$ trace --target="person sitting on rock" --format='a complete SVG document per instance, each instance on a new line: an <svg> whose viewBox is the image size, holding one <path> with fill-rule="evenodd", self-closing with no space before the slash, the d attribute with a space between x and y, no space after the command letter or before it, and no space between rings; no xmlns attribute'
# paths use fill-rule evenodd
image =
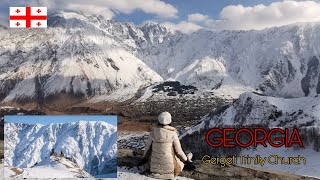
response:
<svg viewBox="0 0 320 180"><path fill-rule="evenodd" d="M177 133L177 131L174 127L170 126L172 121L171 114L167 112L164 112L159 115L158 120L158 126L153 129L149 136L148 142L145 147L142 163L149 162L151 175L152 177L162 179L174 179L174 177L179 175L183 169L185 164L187 169L192 170L196 169L191 160L192 157L188 158L182 149Z"/></svg>

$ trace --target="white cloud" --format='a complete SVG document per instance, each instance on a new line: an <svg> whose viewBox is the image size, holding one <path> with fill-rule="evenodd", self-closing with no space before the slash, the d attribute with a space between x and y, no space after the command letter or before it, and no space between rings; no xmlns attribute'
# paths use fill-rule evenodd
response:
<svg viewBox="0 0 320 180"><path fill-rule="evenodd" d="M203 26L211 26L211 23L215 22L207 15L202 14L198 13L193 13L195 14L189 14L188 16L188 20L186 21L181 21L177 23L173 23L169 22L162 23L166 28L172 31L179 31L186 34L190 34L203 28Z"/></svg>
<svg viewBox="0 0 320 180"><path fill-rule="evenodd" d="M162 23L160 23L168 29L172 31L179 31L186 34L189 34L194 32L197 31L202 28L202 27L194 23L185 21L182 21L176 24L176 23L167 22Z"/></svg>
<svg viewBox="0 0 320 180"><path fill-rule="evenodd" d="M208 15L204 15L199 13L196 13L188 15L188 21L193 22L203 22L209 19L210 19Z"/></svg>
<svg viewBox="0 0 320 180"><path fill-rule="evenodd" d="M179 31L186 34L190 34L203 28L202 25L209 21L211 21L210 17L207 15L202 14L198 13L193 13L195 14L189 14L188 16L188 20L186 21L181 21L177 23L168 22L162 23L166 28L174 32L175 31Z"/></svg>
<svg viewBox="0 0 320 180"><path fill-rule="evenodd" d="M220 19L218 20L211 19L208 15L197 13L192 14L188 15L188 21L183 21L177 24L171 23L167 27L174 30L178 30L186 33L190 33L199 30L200 28L224 30L247 30L254 29L258 30L271 27L280 26L301 22L313 22L320 21L320 3L313 1L291 1L286 1L276 2L266 6L262 4L253 6L233 5L224 7L220 13Z"/></svg>
<svg viewBox="0 0 320 180"><path fill-rule="evenodd" d="M104 4L114 10L119 11L125 13L130 13L134 11L135 10L141 10L146 13L155 14L159 16L159 17L170 18L176 17L176 15L178 11L176 8L171 5L160 0L109 0L95 0L97 1L101 1L101 4ZM92 1L89 2L92 3Z"/></svg>
<svg viewBox="0 0 320 180"><path fill-rule="evenodd" d="M64 10L77 11L89 12L93 12L97 14L102 15L107 19L112 19L114 16L115 15L113 11L110 9L109 8L97 7L93 5L87 5L75 4L71 4L64 7Z"/></svg>
<svg viewBox="0 0 320 180"><path fill-rule="evenodd" d="M69 1L61 0L47 1L33 0L28 1L28 5L41 6L47 6L48 8L62 10L71 10L75 11L79 10L84 11L95 13L100 13L107 17L112 17L114 14L114 12L121 13L129 14L135 11L139 10L149 14L153 14L163 18L173 18L177 17L178 10L173 6L161 0L89 0L91 1L85 0ZM23 5L26 2L19 1L15 1L15 3L11 3L11 6Z"/></svg>
<svg viewBox="0 0 320 180"><path fill-rule="evenodd" d="M239 29L243 30L256 29L261 29L275 26L279 26L286 25L299 22L309 22L320 21L320 3L312 1L285 1L281 2L276 2L266 6L262 4L250 7L245 7L242 5L233 6L235 5L224 7L220 14L221 20L219 21L212 21L206 25L216 29Z"/></svg>

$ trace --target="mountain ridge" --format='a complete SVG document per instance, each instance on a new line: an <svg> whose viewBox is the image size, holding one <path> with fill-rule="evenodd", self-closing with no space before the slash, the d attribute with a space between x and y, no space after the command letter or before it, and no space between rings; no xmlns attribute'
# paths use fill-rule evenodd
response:
<svg viewBox="0 0 320 180"><path fill-rule="evenodd" d="M51 152L53 151L59 154L63 152L64 156L73 159L76 164L81 168L93 175L107 174L108 172L112 173L114 169L112 168L115 162L117 151L117 129L116 127L105 122L83 122L77 122L43 125L38 124L34 125L18 123L5 123L5 160L4 158L5 165L22 168L29 168L49 157Z"/></svg>
<svg viewBox="0 0 320 180"><path fill-rule="evenodd" d="M319 60L320 42L317 37L320 31L320 24L314 23L304 23L271 28L262 30L240 31L218 31L200 30L189 35L178 32L172 33L163 26L155 23L148 23L142 26L136 26L131 23L123 23L105 19L100 16L74 13L70 12L60 12L51 16L48 22L49 28L45 30L30 30L27 34L22 30L9 30L0 32L1 47L0 54L0 70L1 98L2 102L16 102L20 103L35 102L50 104L52 99L68 98L71 104L95 97L101 101L120 102L130 99L141 89L166 80L176 80L187 85L192 84L199 89L212 91L218 94L232 94L228 89L236 87L240 92L253 91L259 91L271 96L286 97L301 97L320 93L320 71Z"/></svg>

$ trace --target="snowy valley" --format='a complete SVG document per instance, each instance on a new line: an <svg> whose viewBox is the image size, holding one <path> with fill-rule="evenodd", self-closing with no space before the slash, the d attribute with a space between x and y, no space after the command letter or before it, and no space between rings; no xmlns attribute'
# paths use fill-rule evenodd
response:
<svg viewBox="0 0 320 180"><path fill-rule="evenodd" d="M70 101L77 101L91 99L95 101L123 101L134 97L138 90L164 80L175 80L187 85L192 85L198 88L200 93L207 90L220 94L229 95L234 98L247 91L258 91L268 95L284 97L298 97L314 95L320 92L319 52L320 46L319 38L320 24L316 23L297 24L256 31L215 31L201 30L189 35L178 32L172 33L159 24L148 23L143 26L136 26L131 23L123 23L107 20L99 16L73 13L69 12L60 12L51 16L48 23L50 27L46 31L32 30L27 33L20 30L9 31L5 30L0 32L0 65L1 101L6 102L13 102L27 103L34 102L43 103L63 94L68 94Z"/></svg>

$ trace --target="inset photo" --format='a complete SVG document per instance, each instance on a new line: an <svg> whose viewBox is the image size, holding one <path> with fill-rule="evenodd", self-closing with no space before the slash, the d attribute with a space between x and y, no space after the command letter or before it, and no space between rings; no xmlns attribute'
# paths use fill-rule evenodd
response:
<svg viewBox="0 0 320 180"><path fill-rule="evenodd" d="M5 178L100 178L117 178L117 116L4 116L4 174Z"/></svg>

